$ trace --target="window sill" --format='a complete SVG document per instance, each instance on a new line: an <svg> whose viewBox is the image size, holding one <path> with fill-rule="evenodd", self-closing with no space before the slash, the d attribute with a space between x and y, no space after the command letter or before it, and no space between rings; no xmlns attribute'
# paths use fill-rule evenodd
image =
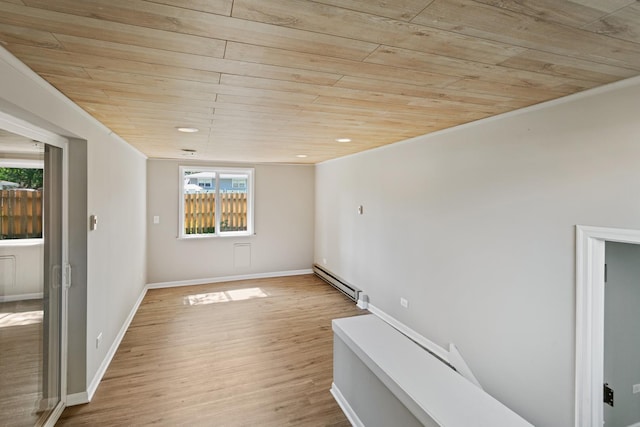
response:
<svg viewBox="0 0 640 427"><path fill-rule="evenodd" d="M4 247L29 246L44 245L44 238L29 238L27 239L8 239L0 240L0 247Z"/></svg>
<svg viewBox="0 0 640 427"><path fill-rule="evenodd" d="M215 234L208 235L204 234L198 235L182 235L177 237L178 240L189 240L212 239L222 238L237 237L248 237L255 236L257 233L244 233L246 232L239 233L235 233L226 233L219 235L213 235Z"/></svg>

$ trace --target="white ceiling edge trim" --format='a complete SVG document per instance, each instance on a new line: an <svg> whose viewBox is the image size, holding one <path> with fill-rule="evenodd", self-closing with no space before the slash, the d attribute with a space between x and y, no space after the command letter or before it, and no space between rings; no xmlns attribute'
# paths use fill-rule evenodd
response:
<svg viewBox="0 0 640 427"><path fill-rule="evenodd" d="M44 160L31 159L9 158L0 158L0 167L12 168L31 169L43 169L44 165Z"/></svg>
<svg viewBox="0 0 640 427"><path fill-rule="evenodd" d="M67 143L68 139L57 134L41 128L21 119L0 111L0 128L4 129L15 134L40 142L52 145L61 146Z"/></svg>
<svg viewBox="0 0 640 427"><path fill-rule="evenodd" d="M148 158L145 154L114 132L104 124L91 115L44 79L26 65L5 48L0 45L0 59L20 73L31 80L46 91L57 98L80 114L85 118L96 124L99 128L115 139L131 149L146 159Z"/></svg>
<svg viewBox="0 0 640 427"><path fill-rule="evenodd" d="M421 135L415 137L389 144L317 163L319 165L353 157L366 153L388 149L402 144L406 144L419 141L423 141L453 132L513 117L553 107L617 90L640 84L640 75L610 83L558 98L515 110L473 121L452 127Z"/></svg>

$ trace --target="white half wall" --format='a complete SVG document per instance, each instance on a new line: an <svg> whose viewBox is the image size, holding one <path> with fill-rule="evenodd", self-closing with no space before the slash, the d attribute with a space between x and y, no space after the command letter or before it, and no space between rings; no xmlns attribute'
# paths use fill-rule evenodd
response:
<svg viewBox="0 0 640 427"><path fill-rule="evenodd" d="M72 267L81 274L72 277L72 285L69 291L69 337L68 392L72 394L85 392L146 284L146 157L132 147L57 91L4 49L0 49L0 110L51 131L74 139L70 145L69 176L75 179L86 176L86 186L75 181L70 184L69 205L73 211L69 213L71 242L69 250ZM88 216L94 213L100 217L99 230L88 232ZM100 348L96 348L96 338L99 333L104 334ZM77 144L85 144L81 150Z"/></svg>
<svg viewBox="0 0 640 427"><path fill-rule="evenodd" d="M370 295L370 302L444 348L454 342L486 391L536 426L572 426L574 415L575 329L575 224L640 229L639 119L640 80L634 79L583 94L317 165L316 170L315 260ZM408 300L408 309L400 306L400 297ZM361 204L365 214L356 212Z"/></svg>
<svg viewBox="0 0 640 427"><path fill-rule="evenodd" d="M169 160L156 160L150 159L147 166L148 258L148 283L180 282L231 276L239 276L311 269L313 259L314 215L314 167L301 165L232 165ZM178 239L179 191L179 165L193 165L255 167L255 235L234 237L212 237L197 239ZM234 254L239 244L247 244L251 247L242 246L243 253L250 251L249 261L241 263L234 263ZM153 216L159 216L159 224L153 224Z"/></svg>
<svg viewBox="0 0 640 427"><path fill-rule="evenodd" d="M20 240L6 240L0 241L0 302L4 301L17 300L28 298L35 298L38 294L42 299L43 287L43 239L22 239Z"/></svg>

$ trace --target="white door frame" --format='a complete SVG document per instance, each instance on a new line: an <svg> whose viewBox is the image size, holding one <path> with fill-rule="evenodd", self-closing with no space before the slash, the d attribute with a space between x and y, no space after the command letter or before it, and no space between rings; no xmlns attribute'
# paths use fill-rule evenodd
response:
<svg viewBox="0 0 640 427"><path fill-rule="evenodd" d="M605 241L635 244L640 244L640 230L583 226L577 225L576 230L576 368L575 391L575 427L603 427L604 340L604 283Z"/></svg>
<svg viewBox="0 0 640 427"><path fill-rule="evenodd" d="M0 111L0 128L31 139L57 147L62 149L62 215L62 286L60 346L60 401L44 425L53 426L66 406L67 382L67 350L68 332L67 328L68 310L68 289L71 285L70 278L70 268L68 262L68 199L68 139L57 134L41 128L21 119Z"/></svg>

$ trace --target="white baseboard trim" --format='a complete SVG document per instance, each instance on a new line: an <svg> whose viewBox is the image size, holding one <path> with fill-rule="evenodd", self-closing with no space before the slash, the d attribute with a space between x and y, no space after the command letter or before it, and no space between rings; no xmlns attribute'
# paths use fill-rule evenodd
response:
<svg viewBox="0 0 640 427"><path fill-rule="evenodd" d="M313 274L313 269L303 269L301 270L294 270L274 272L259 273L243 275L226 276L211 278L197 279L178 281L153 283L147 284L147 289L155 289L175 287L199 285L215 283L235 281L257 279L278 277L302 275Z"/></svg>
<svg viewBox="0 0 640 427"><path fill-rule="evenodd" d="M635 423L631 425L627 426L628 427L640 427L640 422L636 422L638 423Z"/></svg>
<svg viewBox="0 0 640 427"><path fill-rule="evenodd" d="M43 297L43 293L41 292L39 293L32 293L26 294L12 295L0 296L0 303L5 302L10 302L27 300L42 299Z"/></svg>
<svg viewBox="0 0 640 427"><path fill-rule="evenodd" d="M87 392L86 391L78 393L70 394L66 396L66 406L75 406L77 405L89 403L90 400Z"/></svg>
<svg viewBox="0 0 640 427"><path fill-rule="evenodd" d="M368 310L405 335L415 342L446 362L450 364L449 352L446 350L420 334L406 325L370 303L368 305Z"/></svg>
<svg viewBox="0 0 640 427"><path fill-rule="evenodd" d="M87 395L87 401L82 403L87 403L91 401L98 387L120 344L137 311L147 292L147 286L145 286L118 333L108 352L89 385L86 393ZM71 405L68 401L67 405Z"/></svg>
<svg viewBox="0 0 640 427"><path fill-rule="evenodd" d="M330 391L336 401L353 427L365 427L364 423L361 421L353 409L337 387L335 383L332 383Z"/></svg>

